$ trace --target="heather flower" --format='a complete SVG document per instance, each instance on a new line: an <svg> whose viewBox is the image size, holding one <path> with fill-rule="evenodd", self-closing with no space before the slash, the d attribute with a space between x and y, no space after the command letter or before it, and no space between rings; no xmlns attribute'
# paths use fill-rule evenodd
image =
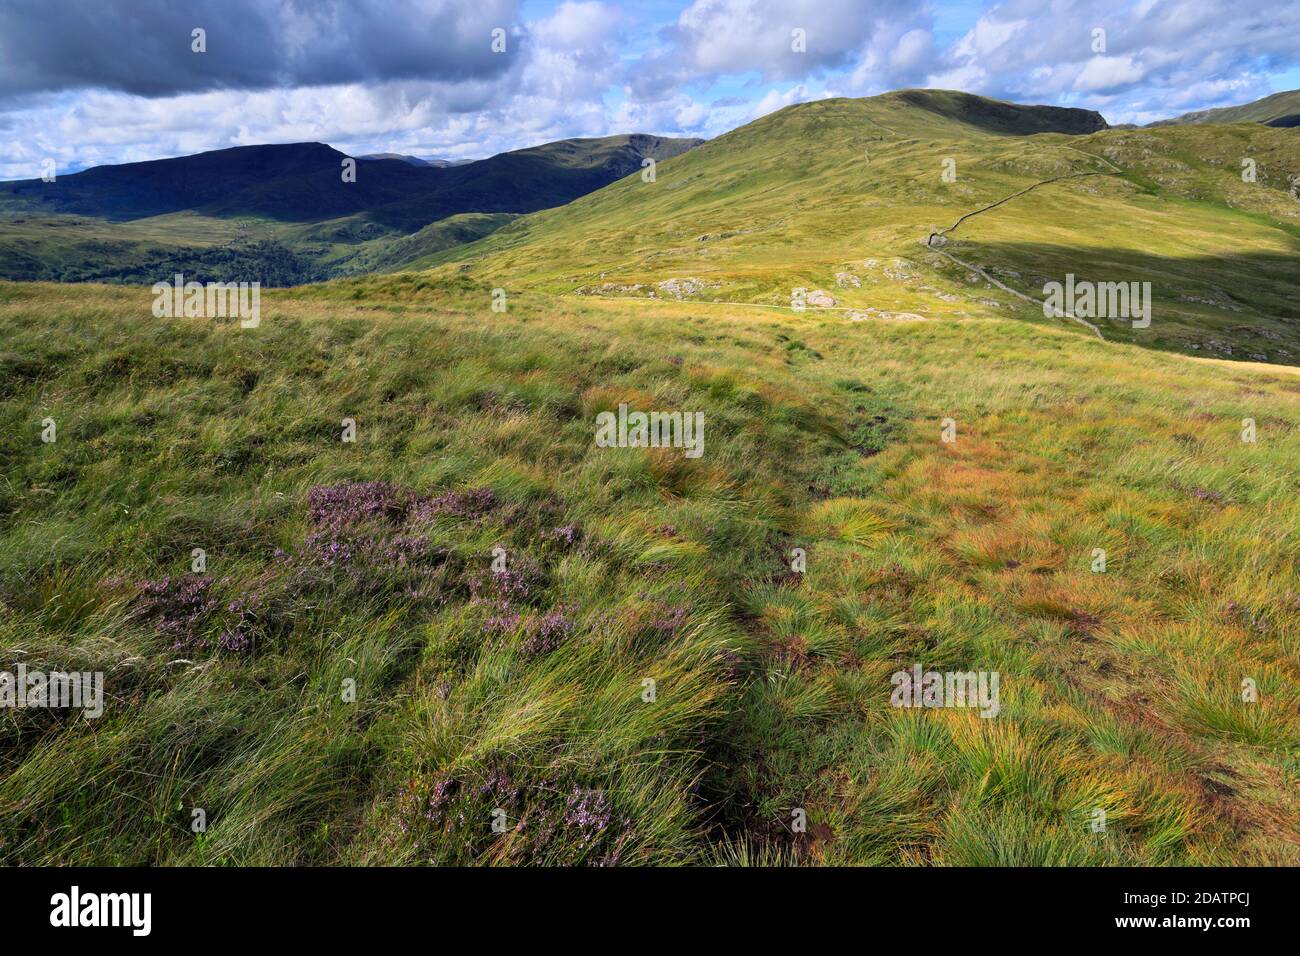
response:
<svg viewBox="0 0 1300 956"><path fill-rule="evenodd" d="M173 649L181 649L201 642L200 632L209 617L219 606L219 600L209 592L214 579L205 575L185 575L176 577L166 576L161 579L138 582L139 593L136 599L136 609L143 617L152 618L158 633L173 639Z"/></svg>
<svg viewBox="0 0 1300 956"><path fill-rule="evenodd" d="M500 768L491 770L480 786L478 792L480 797L491 797L491 802L501 805L512 803L519 796L520 787L513 784L507 772Z"/></svg>
<svg viewBox="0 0 1300 956"><path fill-rule="evenodd" d="M313 560L328 567L358 564L403 567L419 564L434 556L434 550L426 537L415 535L389 535L368 533L361 531L343 534L330 530L311 534L304 543L304 552Z"/></svg>
<svg viewBox="0 0 1300 956"><path fill-rule="evenodd" d="M526 599L530 593L530 584L522 573L508 569L493 573L493 583L497 591L507 599Z"/></svg>
<svg viewBox="0 0 1300 956"><path fill-rule="evenodd" d="M588 790L575 786L568 798L565 819L566 823L577 828L579 845L584 847L593 843L604 833L612 818L612 805L602 790Z"/></svg>
<svg viewBox="0 0 1300 956"><path fill-rule="evenodd" d="M304 543L305 550L311 554L317 561L327 566L346 565L352 561L354 554L351 543L345 539L337 538L331 533L317 533L309 536Z"/></svg>
<svg viewBox="0 0 1300 956"><path fill-rule="evenodd" d="M224 629L218 639L218 643L225 651L238 652L246 650L252 645L254 630L259 612L263 603L260 593L254 592L245 599L237 599L229 603L226 609L228 613L234 616L235 620Z"/></svg>
<svg viewBox="0 0 1300 956"><path fill-rule="evenodd" d="M458 781L450 775L444 775L439 777L431 789L422 815L431 823L437 823L443 816L454 795L458 788Z"/></svg>
<svg viewBox="0 0 1300 956"><path fill-rule="evenodd" d="M442 809L448 803L457 783L453 777L445 776L440 778L431 791L429 805L431 809Z"/></svg>
<svg viewBox="0 0 1300 956"><path fill-rule="evenodd" d="M251 644L251 638L246 634L238 630L227 629L222 632L218 640L220 646L225 650L233 652L245 651Z"/></svg>
<svg viewBox="0 0 1300 956"><path fill-rule="evenodd" d="M1247 605L1233 601L1229 601L1225 609L1227 616L1244 627L1262 633L1269 632L1271 625L1267 612L1262 609L1254 609Z"/></svg>
<svg viewBox="0 0 1300 956"><path fill-rule="evenodd" d="M575 543L578 538L580 533L576 526L563 526L554 528L549 532L547 536L550 540L569 546Z"/></svg>
<svg viewBox="0 0 1300 956"><path fill-rule="evenodd" d="M527 636L520 647L526 656L535 656L553 651L568 637L572 634L575 628L574 622L561 611L555 610L530 623Z"/></svg>
<svg viewBox="0 0 1300 956"><path fill-rule="evenodd" d="M526 602L532 593L536 566L523 559L516 559L514 566L501 570L493 570L485 575L480 573L469 579L468 586L472 598L482 602L503 601L507 603L518 601Z"/></svg>
<svg viewBox="0 0 1300 956"><path fill-rule="evenodd" d="M415 563L429 556L431 549L429 539L423 536L409 535L400 535L383 541L377 548L377 556L383 563L403 566Z"/></svg>
<svg viewBox="0 0 1300 956"><path fill-rule="evenodd" d="M670 636L676 633L684 624L689 612L689 607L685 605L671 606L660 604L659 610L650 623L651 629L665 636Z"/></svg>
<svg viewBox="0 0 1300 956"><path fill-rule="evenodd" d="M351 482L328 486L315 486L308 494L309 515L312 522L319 527L337 529L368 520L383 518L391 520L404 517L409 503L409 495L385 481Z"/></svg>
<svg viewBox="0 0 1300 956"><path fill-rule="evenodd" d="M517 632L522 624L522 615L516 612L510 612L507 604L502 613L491 616L484 622L483 629L485 633L495 636L503 636Z"/></svg>
<svg viewBox="0 0 1300 956"><path fill-rule="evenodd" d="M494 491L487 488L478 488L459 492L450 492L434 498L421 498L414 501L409 510L409 520L414 523L427 523L442 515L466 519L477 519L496 507L497 501Z"/></svg>

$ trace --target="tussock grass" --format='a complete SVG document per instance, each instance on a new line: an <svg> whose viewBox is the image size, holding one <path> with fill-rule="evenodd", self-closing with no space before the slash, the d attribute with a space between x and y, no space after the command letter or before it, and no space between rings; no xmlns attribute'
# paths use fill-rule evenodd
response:
<svg viewBox="0 0 1300 956"><path fill-rule="evenodd" d="M151 317L147 289L0 285L5 350L0 441L0 664L104 670L109 698L100 721L45 711L6 711L0 724L0 857L12 863L809 864L1118 864L1297 863L1297 673L1300 390L1292 370L1190 360L1004 319L890 325L675 302L635 304L520 294L505 315L488 312L489 286L420 274L267 294L261 328ZM706 455L594 446L594 414L618 404L705 412ZM914 667L1001 673L1000 714L890 707L891 673ZM313 512L313 488L346 489L383 481L376 511L332 525ZM157 602L179 602L182 584L211 595L214 608L163 631ZM523 596L492 575L493 548L504 549ZM207 550L207 586L189 571L193 547ZM1238 440L1245 416L1260 423L1255 445ZM43 417L58 420L58 442L39 442ZM940 420L957 420L957 443L940 441ZM327 546L352 548L352 560L324 561ZM806 549L807 573L791 572L793 548ZM357 420L357 443L338 440L347 417ZM1107 572L1092 572L1094 548L1106 550ZM1257 702L1241 701L1242 679L1255 682ZM145 583L173 580L147 603ZM222 649L231 630L249 645Z"/></svg>

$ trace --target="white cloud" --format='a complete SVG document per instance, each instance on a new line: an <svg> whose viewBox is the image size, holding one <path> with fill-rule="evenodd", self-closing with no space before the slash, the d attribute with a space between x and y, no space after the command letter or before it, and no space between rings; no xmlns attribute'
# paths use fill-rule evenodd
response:
<svg viewBox="0 0 1300 956"><path fill-rule="evenodd" d="M576 2L567 0L555 10L552 16L533 25L529 33L545 47L557 51L567 51L579 56L585 51L598 49L612 41L619 19L618 11L600 2Z"/></svg>
<svg viewBox="0 0 1300 956"><path fill-rule="evenodd" d="M983 89L987 84L988 77L984 70L976 66L968 64L943 72L930 75L925 82L926 88L957 90L972 92Z"/></svg>
<svg viewBox="0 0 1300 956"><path fill-rule="evenodd" d="M53 157L61 169L142 160L248 144L321 141L350 152L396 151L456 158L479 157L548 140L613 133L601 96L616 79L618 13L601 2L562 3L549 17L524 25L521 53L498 78L451 81L412 80L244 91L224 90L151 98L104 90L46 96L8 114L0 113L14 144L0 160L0 178L29 178L38 175L42 160Z"/></svg>
<svg viewBox="0 0 1300 956"><path fill-rule="evenodd" d="M891 53L889 64L893 70L909 70L924 64L933 51L933 38L927 30L913 29L902 35L898 40Z"/></svg>
<svg viewBox="0 0 1300 956"><path fill-rule="evenodd" d="M1300 62L1300 4L1265 4L1256 0L1120 0L1006 0L988 7L976 23L942 55L942 63L929 78L930 85L955 87L1007 99L1101 108L1112 122L1146 121L1194 108L1238 102L1270 92L1265 76ZM1093 30L1104 29L1107 49L1099 53L1093 51ZM1186 95L1193 87L1209 100Z"/></svg>
<svg viewBox="0 0 1300 956"><path fill-rule="evenodd" d="M806 87L799 85L783 91L775 90L770 91L750 109L750 118L755 119L777 111L798 102L806 101L815 97L810 96Z"/></svg>
<svg viewBox="0 0 1300 956"><path fill-rule="evenodd" d="M1029 21L1024 19L1010 20L1001 20L994 16L984 16L979 19L974 27L958 41L953 50L953 55L958 58L972 59L987 57L1004 47L1029 25Z"/></svg>
<svg viewBox="0 0 1300 956"><path fill-rule="evenodd" d="M636 64L637 73L629 82L630 94L644 100L666 96L692 82L727 75L755 74L768 82L819 77L835 70L860 68L864 56L874 57L871 72L889 62L899 37L929 24L929 13L912 0L694 0L662 34L666 42ZM929 31L923 30L908 40L907 57L916 58L925 46ZM915 63L902 61L898 67L912 68ZM884 56L872 49L879 42Z"/></svg>
<svg viewBox="0 0 1300 956"><path fill-rule="evenodd" d="M1099 55L1089 60L1073 81L1073 89L1081 91L1096 92L1104 92L1139 82L1145 75L1145 70L1128 55L1113 57Z"/></svg>

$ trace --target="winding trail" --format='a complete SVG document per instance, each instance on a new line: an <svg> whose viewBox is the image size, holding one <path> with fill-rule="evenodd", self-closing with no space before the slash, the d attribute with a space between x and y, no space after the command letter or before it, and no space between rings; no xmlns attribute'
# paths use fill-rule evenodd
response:
<svg viewBox="0 0 1300 956"><path fill-rule="evenodd" d="M960 217L949 227L938 232L932 232L927 242L937 236L942 237L955 230L966 220L998 207L1027 193L1039 187L1066 180L1096 176L1107 176L1116 174L1111 172L1094 171L1092 172L1067 174L1034 183L1012 194L985 206L965 214Z"/></svg>
<svg viewBox="0 0 1300 956"><path fill-rule="evenodd" d="M929 241L937 234L932 234L925 244L931 251L943 256L956 264L973 272L998 288L1029 303L1043 308L1046 303L1016 290L996 279L978 266L961 260L942 249L932 246ZM1102 341L1106 341L1100 329L1088 321L1068 312L1060 313L1060 317L1068 318L1088 328Z"/></svg>
<svg viewBox="0 0 1300 956"><path fill-rule="evenodd" d="M948 233L955 231L963 222L1026 194L1039 187L1066 180L1100 176L1121 175L1123 171L1106 158L1067 145L1062 147L1103 162L1111 168L1107 171L1096 171L1066 174L1034 183L1012 194L985 206L962 215L948 228L930 234L924 241L927 248L978 275L996 287L1022 300L1040 307L1046 307L1045 302L1014 289L988 274L984 269L960 259L934 244L935 240L946 241ZM1089 329L1102 341L1106 341L1099 327L1070 312L1059 312L1058 317L1067 318Z"/></svg>

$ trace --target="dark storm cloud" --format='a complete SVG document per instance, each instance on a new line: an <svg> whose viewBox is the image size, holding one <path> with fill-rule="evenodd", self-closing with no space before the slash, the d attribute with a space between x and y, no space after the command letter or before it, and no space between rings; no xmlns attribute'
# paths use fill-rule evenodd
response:
<svg viewBox="0 0 1300 956"><path fill-rule="evenodd" d="M151 97L224 88L249 89L418 78L451 81L493 77L508 70L518 42L512 29L518 10L516 0L161 0L5 0L0 5L0 96L89 88L104 88ZM492 29L500 27L509 35L506 54L492 53ZM193 29L205 29L207 53L191 51Z"/></svg>

